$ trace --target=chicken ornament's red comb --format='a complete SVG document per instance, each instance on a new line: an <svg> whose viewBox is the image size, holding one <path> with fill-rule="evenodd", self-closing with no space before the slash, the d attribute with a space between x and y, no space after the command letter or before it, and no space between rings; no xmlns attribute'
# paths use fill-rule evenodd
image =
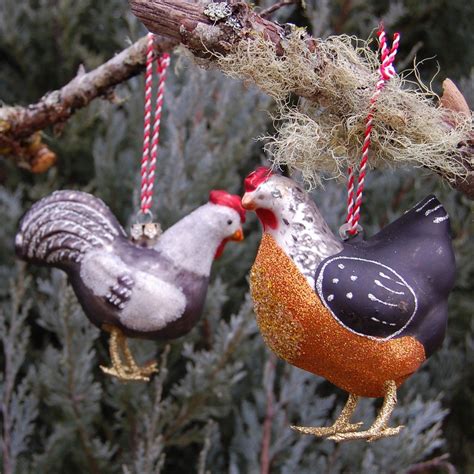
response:
<svg viewBox="0 0 474 474"><path fill-rule="evenodd" d="M250 192L254 191L259 185L266 181L269 177L273 175L271 169L267 167L259 167L248 175L244 182L245 186L245 191Z"/></svg>
<svg viewBox="0 0 474 474"><path fill-rule="evenodd" d="M209 201L214 204L226 206L231 208L238 212L240 216L241 222L244 223L246 219L246 211L242 206L240 197L236 195L231 194L226 191L222 190L211 190L209 197Z"/></svg>

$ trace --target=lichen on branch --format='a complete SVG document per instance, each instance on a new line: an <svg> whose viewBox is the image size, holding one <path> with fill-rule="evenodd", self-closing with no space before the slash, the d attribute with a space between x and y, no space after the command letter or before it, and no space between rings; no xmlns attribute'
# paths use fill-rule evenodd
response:
<svg viewBox="0 0 474 474"><path fill-rule="evenodd" d="M311 184L319 183L323 172L338 175L347 164L356 162L360 154L369 104L377 79L378 59L366 42L345 36L330 37L326 41L313 39L302 29L289 25L285 27L264 19L248 8L244 8L241 1L230 1L233 23L242 26L234 30L223 20L212 21L204 15L204 5L178 0L130 0L132 11L154 33L163 34L181 42L197 57L206 59L206 65L212 63L231 76L255 84L278 101L278 134L271 138L267 147L275 163L288 165L292 168L299 169ZM375 112L370 163L376 166L383 164L404 164L431 169L470 198L474 200L474 134L471 116L438 104L434 93L422 87L417 89L404 76L392 80L383 92ZM292 93L304 99L295 107L289 108L284 104Z"/></svg>
<svg viewBox="0 0 474 474"><path fill-rule="evenodd" d="M325 172L333 177L343 174L348 165L356 165L360 157L369 105L378 77L378 60L368 43L349 36L334 36L319 41L314 51L309 51L300 31L296 28L283 44L284 56L277 56L274 44L259 36L249 42L240 42L230 54L218 56L217 64L225 73L254 83L278 101L277 135L269 138L266 147L276 165L285 165L302 172L303 177L312 184L319 184ZM472 130L471 118L457 112L456 120L448 124L446 120L446 109L436 106L433 93L427 90L414 89L402 75L392 79L382 93L377 104L373 125L370 165L378 167L384 164L411 165L432 169L451 182L466 175L458 145ZM287 98L293 93L303 97L296 106L287 106Z"/></svg>

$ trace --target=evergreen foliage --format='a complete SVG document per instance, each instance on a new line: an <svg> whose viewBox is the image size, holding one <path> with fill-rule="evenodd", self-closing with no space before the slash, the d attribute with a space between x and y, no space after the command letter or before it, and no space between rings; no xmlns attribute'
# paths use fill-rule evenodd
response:
<svg viewBox="0 0 474 474"><path fill-rule="evenodd" d="M150 383L121 383L103 375L98 364L108 364L107 338L87 321L62 273L18 264L14 257L13 242L19 217L34 201L58 188L80 188L104 199L124 225L131 222L137 208L143 113L143 78L135 78L117 89L120 104L97 101L74 116L61 131L45 130L46 139L59 156L58 166L44 175L29 175L4 158L0 163L0 372L1 460L3 473L248 473L261 472L262 443L270 434L269 457L271 473L407 473L412 465L446 452L460 472L473 471L474 360L473 289L474 273L471 202L419 168L369 173L361 222L369 236L427 194L435 191L451 216L458 267L457 284L450 301L449 336L442 349L399 390L399 404L391 423L407 424L400 436L368 444L361 441L338 445L291 432L289 424L328 425L343 404L346 395L322 379L276 360L264 345L255 324L246 277L255 255L261 232L255 218L250 216L243 245L228 245L222 259L215 264L202 322L187 337L165 344L133 340L131 347L141 362L158 357L162 368ZM166 93L154 213L165 228L207 200L209 190L217 187L240 193L244 176L263 160L262 144L254 139L272 131L270 98L215 71L199 69L182 51L174 53ZM81 63L89 71L145 33L128 11L126 2L115 0L1 0L0 5L0 100L7 104L26 104L72 79ZM398 2L308 0L306 11L296 6L277 12L279 20L308 25L317 36L343 32L367 37L383 15L388 32L398 28L403 36L399 62L404 60L418 40L424 42L417 58L438 54L443 79L449 72L471 101L474 97L472 52L472 7L461 1ZM313 195L334 231L344 218L345 184L330 181ZM379 401L365 400L355 415L367 423L373 419ZM434 69L435 61L422 68L428 81ZM442 39L453 38L453 48Z"/></svg>

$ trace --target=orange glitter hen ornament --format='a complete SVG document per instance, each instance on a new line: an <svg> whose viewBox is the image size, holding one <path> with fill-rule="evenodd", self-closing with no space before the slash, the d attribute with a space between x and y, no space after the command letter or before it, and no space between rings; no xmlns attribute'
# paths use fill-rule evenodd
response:
<svg viewBox="0 0 474 474"><path fill-rule="evenodd" d="M321 376L350 393L348 402L332 427L292 427L302 433L324 436L336 441L359 439L373 440L398 434L402 427L390 428L388 422L396 403L396 390L426 359L442 342L446 325L446 300L454 280L454 260L448 230L448 217L435 197L428 197L394 223L369 240L355 239L344 244L334 237L315 205L298 185L290 179L272 174L267 168L261 168L248 177L242 203L245 208L256 211L265 229L258 253L251 271L250 284L258 324L265 342L278 356L295 366ZM359 425L349 422L360 397L384 397L384 405L370 429L358 431ZM439 266L425 260L427 255L434 254L436 249Z"/></svg>

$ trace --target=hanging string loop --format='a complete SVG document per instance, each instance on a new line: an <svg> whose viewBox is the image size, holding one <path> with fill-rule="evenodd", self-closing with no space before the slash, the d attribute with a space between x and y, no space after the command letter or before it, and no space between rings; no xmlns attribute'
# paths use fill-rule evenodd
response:
<svg viewBox="0 0 474 474"><path fill-rule="evenodd" d="M153 222L153 216L151 211L160 134L160 129L166 76L170 63L170 57L168 52L155 58L154 35L150 32L147 37L148 39L146 57L145 86L144 115L144 125L143 144L141 164L140 209L131 228L131 237L138 245L151 246L161 234L161 229L158 223ZM153 111L153 79L156 67L158 78L156 97Z"/></svg>
<svg viewBox="0 0 474 474"><path fill-rule="evenodd" d="M148 32L148 40L146 60L145 85L144 122L143 150L141 164L140 210L140 214L151 216L151 211L159 141L162 110L165 85L167 71L170 64L170 55L167 53L155 58L154 45L154 35ZM153 84L153 78L155 66L158 77L158 83L153 117L153 106L152 102Z"/></svg>
<svg viewBox="0 0 474 474"><path fill-rule="evenodd" d="M346 223L341 227L340 232L341 236L345 239L356 235L362 228L358 225L360 218L360 211L367 170L368 160L368 156L371 140L372 124L375 112L377 102L382 90L390 79L397 74L393 66L394 59L397 53L400 39L399 33L394 34L391 49L387 45L386 37L383 24L381 24L377 34L379 42L380 60L380 65L378 70L379 78L369 104L369 111L366 120L366 125L357 182L357 191L355 185L355 176L354 167L348 166L347 203L347 212Z"/></svg>

